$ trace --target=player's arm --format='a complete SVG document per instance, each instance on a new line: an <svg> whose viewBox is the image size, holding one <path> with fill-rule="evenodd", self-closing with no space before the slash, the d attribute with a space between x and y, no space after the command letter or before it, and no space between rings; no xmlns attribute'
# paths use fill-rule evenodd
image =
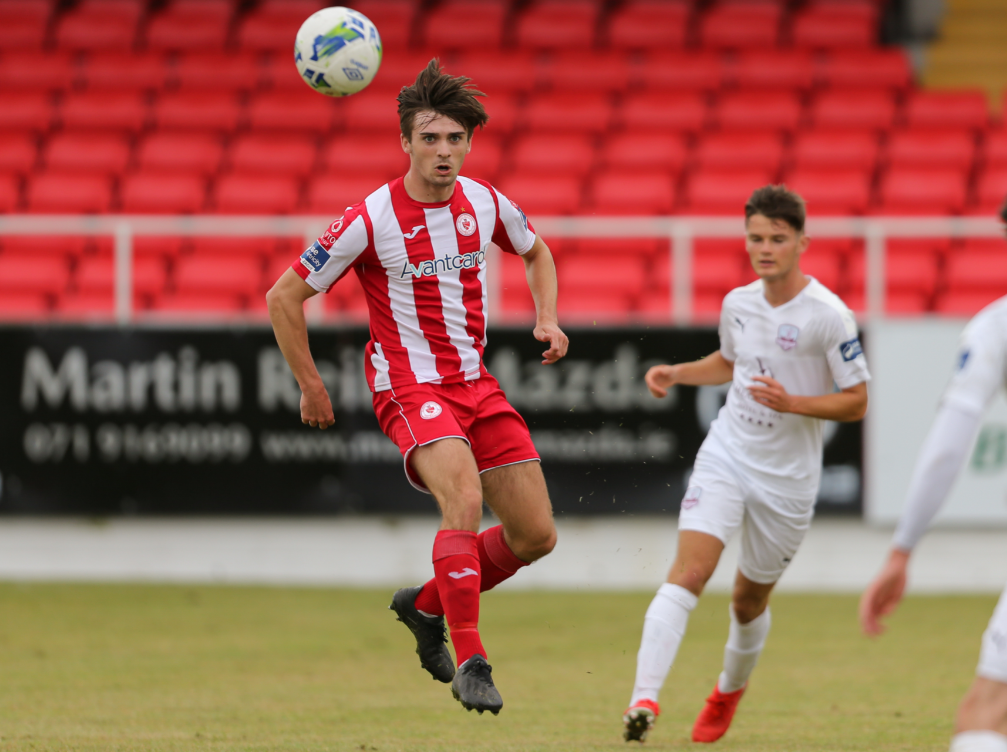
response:
<svg viewBox="0 0 1007 752"><path fill-rule="evenodd" d="M310 353L306 321L303 307L306 300L318 293L292 269L288 268L266 295L268 311L277 342L302 391L300 403L302 422L324 429L335 423L330 399Z"/></svg>
<svg viewBox="0 0 1007 752"><path fill-rule="evenodd" d="M790 395L776 379L764 376L754 376L752 380L759 382L748 387L750 393L755 401L780 413L792 413L820 419L842 422L860 421L866 413L868 401L867 384L863 382L830 394L812 396Z"/></svg>
<svg viewBox="0 0 1007 752"><path fill-rule="evenodd" d="M677 384L694 386L722 384L732 380L734 362L726 359L720 349L705 358L693 362L671 365L659 365L651 367L645 376L645 381L652 395L658 398L664 398L671 387Z"/></svg>
<svg viewBox="0 0 1007 752"><path fill-rule="evenodd" d="M869 635L879 635L885 630L879 619L892 613L901 601L907 578L907 567L911 552L942 505L967 458L969 450L981 424L981 414L963 410L959 405L945 403L939 410L918 457L909 489L906 503L893 540L893 546L882 569L863 594L860 602L859 613L862 630Z"/></svg>
<svg viewBox="0 0 1007 752"><path fill-rule="evenodd" d="M555 263L550 250L540 236L536 235L534 243L530 249L521 256L525 265L527 282L536 307L536 324L533 334L537 340L549 343L549 348L543 354L543 364L552 364L567 354L568 338L558 325L557 305L558 287Z"/></svg>

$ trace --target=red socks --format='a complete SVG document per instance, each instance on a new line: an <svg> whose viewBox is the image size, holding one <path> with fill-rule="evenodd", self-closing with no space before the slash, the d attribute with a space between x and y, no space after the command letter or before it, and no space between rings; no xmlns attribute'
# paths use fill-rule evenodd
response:
<svg viewBox="0 0 1007 752"><path fill-rule="evenodd" d="M510 577L519 569L529 564L514 555L504 538L503 525L498 525L485 531L477 536L476 542L481 573L480 592L489 590ZM424 585L415 602L415 608L432 615L444 615L445 610L441 602L439 579L436 577ZM438 546L435 541L435 559ZM438 536L445 533L454 531L441 531Z"/></svg>
<svg viewBox="0 0 1007 752"><path fill-rule="evenodd" d="M451 639L455 649L457 665L461 665L473 655L477 653L487 657L478 633L480 579L480 560L475 533L459 530L440 530L436 536L433 548L433 563L437 587L440 594Z"/></svg>

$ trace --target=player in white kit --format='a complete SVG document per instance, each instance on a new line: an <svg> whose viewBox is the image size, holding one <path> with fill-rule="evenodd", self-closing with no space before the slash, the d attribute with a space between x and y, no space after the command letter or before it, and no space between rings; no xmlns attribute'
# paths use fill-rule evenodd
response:
<svg viewBox="0 0 1007 752"><path fill-rule="evenodd" d="M991 304L974 317L962 334L955 373L944 394L934 422L920 452L908 492L906 505L893 539L893 547L881 571L863 594L860 605L860 618L863 631L872 636L885 631L878 618L892 613L901 600L905 586L907 566L911 553L942 504L966 458L979 429L984 411L1007 379L1007 296ZM976 677L958 710L950 752L1007 752L1007 592L1006 588L983 635ZM1007 223L1006 206L1001 218Z"/></svg>
<svg viewBox="0 0 1007 752"><path fill-rule="evenodd" d="M732 534L742 529L742 547L730 610L730 625L722 672L693 728L693 741L714 742L726 732L770 630L770 591L793 557L810 524L821 473L823 420L858 421L866 413L868 372L853 315L836 295L800 271L799 257L808 247L803 199L779 185L756 189L746 204L746 248L759 280L726 295L719 322L720 350L697 362L651 367L645 379L654 397L664 397L673 385L712 385L732 382L726 401L699 451L680 512L677 554L666 581L659 589L646 614L632 697L623 717L626 740L644 741L659 713L658 696L685 632L688 619Z"/></svg>

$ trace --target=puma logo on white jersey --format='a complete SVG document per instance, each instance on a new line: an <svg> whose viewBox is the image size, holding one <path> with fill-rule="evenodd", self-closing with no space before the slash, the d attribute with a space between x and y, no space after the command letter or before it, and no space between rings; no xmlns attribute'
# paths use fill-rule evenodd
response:
<svg viewBox="0 0 1007 752"><path fill-rule="evenodd" d="M403 237L407 239L411 239L415 237L418 232L426 226L423 225L413 226L411 233L404 233Z"/></svg>
<svg viewBox="0 0 1007 752"><path fill-rule="evenodd" d="M460 579L469 576L478 574L479 573L469 567L465 567L461 572L448 572L449 576L455 579Z"/></svg>

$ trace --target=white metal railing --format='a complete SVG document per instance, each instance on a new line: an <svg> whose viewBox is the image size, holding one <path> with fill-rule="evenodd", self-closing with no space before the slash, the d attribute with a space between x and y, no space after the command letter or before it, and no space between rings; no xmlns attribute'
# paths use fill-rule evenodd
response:
<svg viewBox="0 0 1007 752"><path fill-rule="evenodd" d="M132 287L133 239L137 236L240 236L298 237L309 246L331 222L331 218L318 216L211 216L109 215L0 215L0 235L113 236L115 255L115 317L121 325L134 322ZM741 238L745 229L742 217L587 217L536 217L534 224L544 238L667 238L670 242L670 321L681 326L693 321L692 280L693 239L699 238ZM885 248L888 238L932 238L1003 237L1004 227L995 217L838 217L808 219L807 233L813 238L863 238L866 256L865 295L867 318L883 317L885 308ZM490 275L491 317L499 299L499 275ZM316 320L322 311L316 304L313 313Z"/></svg>

